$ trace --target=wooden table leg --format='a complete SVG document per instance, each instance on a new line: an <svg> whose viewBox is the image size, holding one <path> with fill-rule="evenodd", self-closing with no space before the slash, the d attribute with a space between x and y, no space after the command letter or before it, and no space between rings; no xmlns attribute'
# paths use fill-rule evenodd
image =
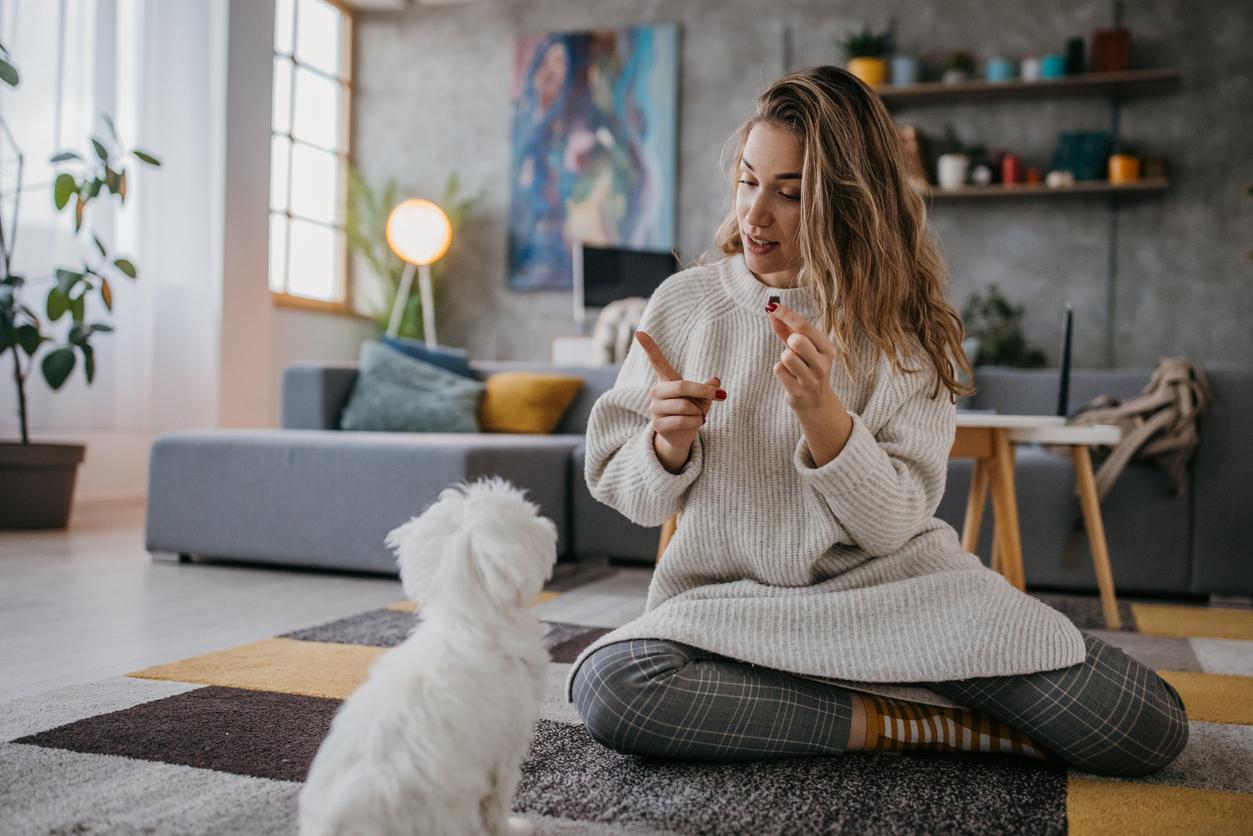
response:
<svg viewBox="0 0 1253 836"><path fill-rule="evenodd" d="M975 459L962 534L962 547L967 552L977 554L979 536L983 512L987 498L989 478L989 463L987 459Z"/></svg>
<svg viewBox="0 0 1253 836"><path fill-rule="evenodd" d="M1008 430L999 428L994 430L994 456L991 467L993 507L996 518L997 539L1000 561L1004 567L1002 573L1011 584L1020 590L1025 591L1025 575L1022 562L1020 533L1014 481L1014 453L1008 437Z"/></svg>
<svg viewBox="0 0 1253 836"><path fill-rule="evenodd" d="M1071 446L1073 460L1085 522L1107 628L1115 630L1120 629L1120 620L1100 508L1088 445L1076 444Z"/></svg>
<svg viewBox="0 0 1253 836"><path fill-rule="evenodd" d="M665 550L677 527L678 514L675 514L663 524L660 535L655 563L659 563Z"/></svg>

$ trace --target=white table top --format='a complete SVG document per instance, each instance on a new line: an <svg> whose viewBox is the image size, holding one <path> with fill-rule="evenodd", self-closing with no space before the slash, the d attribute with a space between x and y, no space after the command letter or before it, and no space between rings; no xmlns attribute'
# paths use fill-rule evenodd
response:
<svg viewBox="0 0 1253 836"><path fill-rule="evenodd" d="M1121 429L1115 425L1067 425L1064 416L1054 416L998 414L957 410L957 427L1008 428L1010 442L1025 443L1070 445L1082 444L1091 445L1115 445L1121 438Z"/></svg>

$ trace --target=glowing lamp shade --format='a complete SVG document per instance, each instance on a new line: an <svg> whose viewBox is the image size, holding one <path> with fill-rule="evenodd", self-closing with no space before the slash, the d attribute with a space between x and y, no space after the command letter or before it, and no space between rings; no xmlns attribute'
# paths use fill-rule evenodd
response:
<svg viewBox="0 0 1253 836"><path fill-rule="evenodd" d="M446 253L451 243L451 224L449 218L441 208L431 201L419 198L412 198L399 203L390 213L386 225L386 239L392 250L405 261L419 265L428 265L436 261Z"/></svg>

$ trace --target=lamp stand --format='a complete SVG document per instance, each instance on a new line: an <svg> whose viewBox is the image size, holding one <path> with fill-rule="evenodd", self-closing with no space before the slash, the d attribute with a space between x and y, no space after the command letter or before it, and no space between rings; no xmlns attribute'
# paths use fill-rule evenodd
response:
<svg viewBox="0 0 1253 836"><path fill-rule="evenodd" d="M437 345L435 329L434 305L429 264L421 264L419 268L419 286L421 298L426 343L428 348L433 348Z"/></svg>
<svg viewBox="0 0 1253 836"><path fill-rule="evenodd" d="M388 337L395 337L411 290L415 264L406 262L400 286L394 300L387 330Z"/></svg>
<svg viewBox="0 0 1253 836"><path fill-rule="evenodd" d="M435 330L434 307L429 264L418 265L420 295L423 318L423 327L426 345L433 349L437 344ZM408 261L403 274L401 283L394 301L387 330L387 336L396 337L403 312L411 292L415 265Z"/></svg>

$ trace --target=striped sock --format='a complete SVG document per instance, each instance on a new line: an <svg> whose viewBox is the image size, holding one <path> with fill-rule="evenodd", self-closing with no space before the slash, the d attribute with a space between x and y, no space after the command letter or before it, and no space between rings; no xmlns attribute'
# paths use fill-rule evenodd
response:
<svg viewBox="0 0 1253 836"><path fill-rule="evenodd" d="M1014 754L1050 763L1062 764L1060 759L1011 726L989 715L962 709L942 707L884 698L864 693L859 695L866 710L866 736L862 750L867 751L892 751L928 749Z"/></svg>

